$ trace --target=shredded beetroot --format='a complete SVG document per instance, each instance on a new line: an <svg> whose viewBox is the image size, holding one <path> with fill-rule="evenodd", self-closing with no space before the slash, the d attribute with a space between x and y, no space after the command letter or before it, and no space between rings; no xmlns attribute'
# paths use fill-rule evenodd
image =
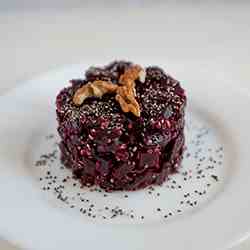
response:
<svg viewBox="0 0 250 250"><path fill-rule="evenodd" d="M110 64L102 68L92 67L87 71L83 80L71 80L71 86L62 90L57 97L56 103L57 109L58 131L61 138L60 146L62 163L72 170L75 177L84 185L90 186L96 184L108 191L121 190L136 190L154 184L162 184L167 176L177 171L182 158L184 143L184 112L186 104L186 96L178 81L174 79L158 67L146 67L146 79L144 83L136 81L137 100L140 106L141 114L139 118L130 113L123 113L113 95L107 94L100 99L96 98L88 98L81 107L77 107L72 101L75 91L89 81L100 80L107 80L117 84L120 75L132 64L129 62L119 61Z"/></svg>

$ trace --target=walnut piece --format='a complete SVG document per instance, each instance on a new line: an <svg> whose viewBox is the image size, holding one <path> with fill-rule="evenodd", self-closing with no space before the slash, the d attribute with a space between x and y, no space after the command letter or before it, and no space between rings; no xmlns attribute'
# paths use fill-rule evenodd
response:
<svg viewBox="0 0 250 250"><path fill-rule="evenodd" d="M145 80L145 72L138 64L127 69L124 73L120 78L119 80L119 84L122 85L117 90L116 100L118 101L123 111L123 112L127 113L128 112L132 112L135 116L139 117L140 115L140 107L136 99L135 100L136 95L135 86L135 80L139 79L140 81L144 82Z"/></svg>
<svg viewBox="0 0 250 250"><path fill-rule="evenodd" d="M146 77L146 72L138 65L134 65L126 70L119 78L119 85L116 85L111 82L107 81L95 80L97 81L87 83L87 84L77 90L73 97L73 101L76 105L80 105L89 97L93 97L93 96L101 98L104 94L109 93L116 93L115 99L119 102L121 108L125 113L130 112L134 114L135 116L140 117L140 107L135 97L136 97L135 84L135 80L139 79L142 82L144 82Z"/></svg>
<svg viewBox="0 0 250 250"><path fill-rule="evenodd" d="M104 94L109 93L115 93L118 87L118 85L116 85L110 82L98 80L95 80L97 81L87 83L87 84L82 87L78 89L74 95L73 100L74 104L78 105L78 106L82 104L88 97L97 97L101 98Z"/></svg>
<svg viewBox="0 0 250 250"><path fill-rule="evenodd" d="M121 75L119 79L119 83L122 85L128 85L132 83L134 83L134 81L138 79L143 83L145 80L145 72L139 65L135 65L131 67L130 67L125 71L123 75Z"/></svg>

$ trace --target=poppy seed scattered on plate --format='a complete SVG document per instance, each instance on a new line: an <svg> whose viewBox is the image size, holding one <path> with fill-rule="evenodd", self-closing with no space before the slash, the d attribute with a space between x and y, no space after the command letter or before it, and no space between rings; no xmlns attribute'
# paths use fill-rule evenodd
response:
<svg viewBox="0 0 250 250"><path fill-rule="evenodd" d="M219 180L218 177L219 176L213 175L210 176L217 182Z"/></svg>
<svg viewBox="0 0 250 250"><path fill-rule="evenodd" d="M182 164L180 172L168 178L170 185L170 189L166 189L169 187L168 182L163 185L164 189L152 186L145 190L143 195L148 199L152 200L152 207L151 211L147 208L149 212L156 218L166 218L179 215L189 209L197 206L204 197L209 197L211 188L217 185L221 177L218 171L223 163L223 152L213 149L209 150L205 147L204 141L201 136L197 151L189 151L190 156L187 157L188 153L184 153L184 161L188 158L188 161L194 161L193 166ZM111 207L115 207L112 193L105 193L100 188L94 187L80 187L68 173L68 170L58 163L60 157L59 152L52 154L54 150L50 153L42 154L43 156L35 162L37 169L42 169L37 179L41 185L42 190L55 194L58 200L74 210L75 209L83 216L88 216L97 219L113 219L122 216L132 220L143 220L141 223L148 221L144 218L151 218L151 215L148 217L143 208L135 209L132 213L129 209L133 207L132 196L122 193L118 195L120 199L124 199L124 202L131 207L127 209L117 207L112 211ZM154 202L166 201L171 191L174 195L179 193L181 197L177 201L176 207L171 208L172 211L162 216L161 211L168 211L168 204L162 202L156 206L162 206L156 209L153 206ZM192 185L192 183L197 183L192 189L186 189L187 185ZM56 139L52 139L47 143L52 143L54 148L59 146L52 142ZM51 163L50 157L56 157L55 163ZM94 197L99 194L98 199L104 203L99 203ZM197 140L194 140L192 147L195 147ZM40 160L44 164L36 163ZM71 187L72 191L68 192ZM162 204L166 204L165 208ZM195 161L195 155L197 158Z"/></svg>

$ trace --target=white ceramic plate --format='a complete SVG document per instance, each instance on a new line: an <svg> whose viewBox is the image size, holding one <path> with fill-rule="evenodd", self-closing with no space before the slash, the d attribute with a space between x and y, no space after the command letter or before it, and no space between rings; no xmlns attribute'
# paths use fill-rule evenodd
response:
<svg viewBox="0 0 250 250"><path fill-rule="evenodd" d="M1 199L0 216L0 235L28 249L39 250L49 249L58 250L98 249L123 250L131 249L142 250L162 249L183 250L189 249L198 250L224 249L237 244L249 236L250 228L249 218L250 204L250 197L248 193L250 186L249 150L250 140L248 107L250 107L250 98L247 92L237 89L223 78L208 71L197 70L193 72L188 67L181 64L160 63L165 69L172 69L171 73L182 82L183 87L187 90L188 101L186 129L187 149L180 173L173 176L161 187L155 187L135 192L119 192L108 194L97 188L81 188L77 182L69 178L70 172L62 167L58 158L55 110L55 96L62 87L66 86L69 79L82 77L84 69L89 65L83 64L70 66L44 74L29 81L21 87L10 92L0 99L0 140L0 195Z"/></svg>

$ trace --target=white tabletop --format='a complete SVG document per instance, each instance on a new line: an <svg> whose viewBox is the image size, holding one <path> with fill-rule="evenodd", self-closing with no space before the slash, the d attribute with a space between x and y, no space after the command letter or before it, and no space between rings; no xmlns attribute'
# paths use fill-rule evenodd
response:
<svg viewBox="0 0 250 250"><path fill-rule="evenodd" d="M164 3L164 1L110 1L106 4L88 1L54 1L52 6L49 0L39 1L12 1L0 1L0 63L1 67L0 82L0 94L17 85L23 80L56 66L80 62L89 58L97 62L100 57L109 61L116 58L130 59L134 61L138 58L148 59L149 64L157 64L157 60L189 60L199 67L208 67L214 70L222 68L236 84L250 88L250 5L246 1L231 3L227 1L220 3L208 3L200 1L191 1L185 3ZM3 241L0 245L0 250L16 250ZM250 248L250 240L239 247L233 250L245 250Z"/></svg>

